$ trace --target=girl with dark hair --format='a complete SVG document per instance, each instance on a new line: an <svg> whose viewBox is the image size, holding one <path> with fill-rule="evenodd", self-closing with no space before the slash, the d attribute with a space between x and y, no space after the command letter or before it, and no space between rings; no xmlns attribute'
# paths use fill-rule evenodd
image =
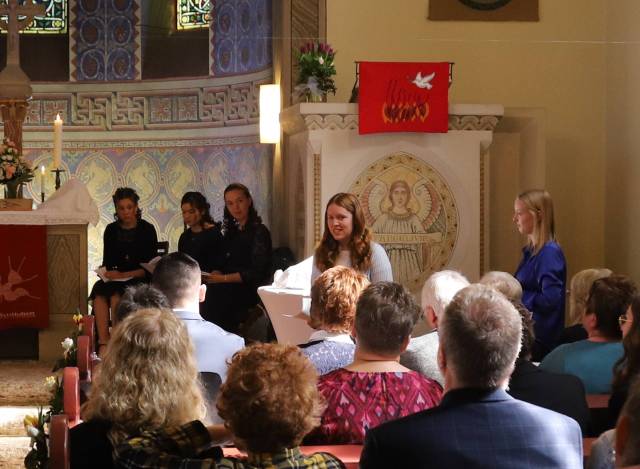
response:
<svg viewBox="0 0 640 469"><path fill-rule="evenodd" d="M119 300L127 287L148 281L146 272L139 264L147 262L155 256L157 251L157 238L155 227L141 218L141 211L138 205L139 197L135 190L125 187L118 188L112 197L116 211L114 215L115 221L107 225L103 237L103 260L102 265L106 270L103 275L104 279L95 283L90 296L93 301L93 309L96 320L100 353L109 340L109 329L110 309L114 313L111 319L115 322L117 319L115 313Z"/></svg>
<svg viewBox="0 0 640 469"><path fill-rule="evenodd" d="M186 192L182 198L181 207L185 230L180 236L178 244L178 251L189 255L198 262L202 271L211 272L217 268L222 238L219 226L215 222L210 213L210 205L204 195L199 192Z"/></svg>
<svg viewBox="0 0 640 469"><path fill-rule="evenodd" d="M630 305L627 309L618 319L623 338L622 343L624 351L623 355L613 367L614 375L612 385L612 393L609 402L609 410L611 418L611 422L615 423L626 400L631 382L636 378L640 376L640 294L635 294Z"/></svg>
<svg viewBox="0 0 640 469"><path fill-rule="evenodd" d="M393 281L391 264L383 247L377 243L373 242L370 229L366 226L364 212L357 197L349 193L337 193L328 201L325 213L325 224L323 237L314 254L311 284L324 271L337 265L350 267L366 275L371 282L386 281Z"/></svg>
<svg viewBox="0 0 640 469"><path fill-rule="evenodd" d="M248 188L240 183L233 183L224 190L225 206L224 210L222 252L219 269L202 276L208 285L206 303L207 314L205 318L231 332L239 332L240 325L248 318L250 309L258 304L257 288L269 283L272 247L270 233L258 215Z"/></svg>

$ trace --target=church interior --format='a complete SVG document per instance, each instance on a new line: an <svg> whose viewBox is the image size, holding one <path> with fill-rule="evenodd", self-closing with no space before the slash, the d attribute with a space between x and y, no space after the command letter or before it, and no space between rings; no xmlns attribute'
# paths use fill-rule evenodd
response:
<svg viewBox="0 0 640 469"><path fill-rule="evenodd" d="M38 170L22 196L33 200L33 214L56 193L56 176L61 186L74 179L84 185L97 210L91 221L72 221L47 231L49 294L48 326L40 331L0 330L0 467L21 467L30 442L22 426L22 416L47 403L47 390L40 388L73 324L73 314L90 312L86 299L98 277L94 270L102 264L104 229L115 220L112 196L119 186L136 189L143 216L173 253L185 228L180 200L186 191L199 191L208 199L214 221L223 220L225 187L236 181L245 185L275 247L290 248L298 263L313 254L322 234L325 204L335 192L366 193L372 178L389 187L396 177L384 163L410 169L415 187L423 176L455 200L445 207L447 221L456 225L436 232L439 218L408 241L421 263L419 276L408 273L400 280L420 300L420 288L431 272L445 268L459 270L475 282L487 271L515 272L525 241L514 225L514 198L525 189L544 188L554 197L555 234L566 258L568 279L585 268L606 268L640 282L640 247L634 245L640 187L633 182L640 171L640 142L634 129L640 114L640 75L639 6L636 0L512 0L534 14L529 18L456 17L456 7L446 19L436 18L433 0L35 0L47 13L19 35L19 61L31 91L20 126L22 154ZM359 62L445 62L452 63L447 134L387 133L370 137L358 134L358 106L351 100ZM299 48L312 41L327 42L335 51L335 90L322 101L308 103L297 93ZM280 101L272 119L281 122L280 134L275 143L261 143L260 86L277 84ZM0 70L10 62L6 23L0 22ZM55 161L54 119L63 119L60 162ZM0 225L13 225L18 214L0 211ZM6 123L5 101L0 75L0 107ZM11 254L10 239L2 238L3 253ZM4 258L0 257L0 288L5 274ZM382 201L371 219L384 215ZM79 224L79 231L61 228ZM71 290L56 286L72 282Z"/></svg>

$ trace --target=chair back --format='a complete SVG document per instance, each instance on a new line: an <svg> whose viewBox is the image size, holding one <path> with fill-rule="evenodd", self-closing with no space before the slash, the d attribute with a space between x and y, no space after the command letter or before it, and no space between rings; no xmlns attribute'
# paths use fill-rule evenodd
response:
<svg viewBox="0 0 640 469"><path fill-rule="evenodd" d="M64 414L68 417L69 428L71 428L80 422L80 396L79 371L77 367L65 367L63 371L63 404Z"/></svg>
<svg viewBox="0 0 640 469"><path fill-rule="evenodd" d="M53 469L70 469L69 425L67 416L63 414L51 416L49 435L49 466Z"/></svg>
<svg viewBox="0 0 640 469"><path fill-rule="evenodd" d="M212 372L200 372L199 374L200 380L204 390L204 398L207 411L207 416L210 423L221 423L221 419L218 417L217 410L215 405L222 381L220 376L216 373Z"/></svg>
<svg viewBox="0 0 640 469"><path fill-rule="evenodd" d="M157 256L163 256L169 253L169 241L158 241L156 246L157 252Z"/></svg>

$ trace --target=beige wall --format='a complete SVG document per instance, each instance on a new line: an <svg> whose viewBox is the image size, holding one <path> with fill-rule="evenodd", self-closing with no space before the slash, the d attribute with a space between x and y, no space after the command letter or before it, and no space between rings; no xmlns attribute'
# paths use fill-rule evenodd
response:
<svg viewBox="0 0 640 469"><path fill-rule="evenodd" d="M327 39L338 52L336 57L338 94L330 100L347 101L354 81L354 60L451 61L456 63L450 97L452 103L494 103L515 108L543 108L546 113L546 184L556 203L558 236L567 256L570 274L583 268L604 264L605 146L605 45L606 27L605 0L540 0L541 22L512 23L436 22L427 20L427 0L327 0ZM495 223L511 224L510 213L504 213ZM491 250L500 250L502 246L493 244Z"/></svg>
<svg viewBox="0 0 640 469"><path fill-rule="evenodd" d="M640 244L638 240L640 233L639 203L640 199L640 46L640 32L637 26L640 22L640 3L636 0L616 0L615 6L607 9L607 68L608 72L607 89L607 165L605 249L607 265L614 270L631 275L636 281L640 281Z"/></svg>

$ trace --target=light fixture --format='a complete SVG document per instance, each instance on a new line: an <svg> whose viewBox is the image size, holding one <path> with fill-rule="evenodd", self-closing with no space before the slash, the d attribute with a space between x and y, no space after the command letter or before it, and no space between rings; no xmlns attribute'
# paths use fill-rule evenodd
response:
<svg viewBox="0 0 640 469"><path fill-rule="evenodd" d="M259 96L259 111L260 119L259 123L260 137L260 143L280 143L280 127L279 118L281 98L280 93L280 85L274 84L268 85L260 85Z"/></svg>

